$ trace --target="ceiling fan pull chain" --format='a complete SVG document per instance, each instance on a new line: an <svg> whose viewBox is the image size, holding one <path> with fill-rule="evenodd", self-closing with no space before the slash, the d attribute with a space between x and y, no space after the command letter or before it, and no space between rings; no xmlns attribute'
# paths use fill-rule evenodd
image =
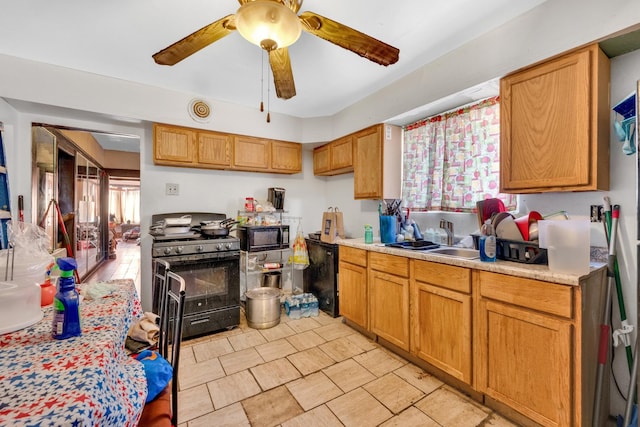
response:
<svg viewBox="0 0 640 427"><path fill-rule="evenodd" d="M267 87L267 120L266 118L267 123L270 123L270 84L268 84ZM271 79L270 75L270 73L271 75L270 68L268 70L268 79Z"/></svg>
<svg viewBox="0 0 640 427"><path fill-rule="evenodd" d="M260 112L264 111L263 99L264 93L264 52L261 48L261 91Z"/></svg>

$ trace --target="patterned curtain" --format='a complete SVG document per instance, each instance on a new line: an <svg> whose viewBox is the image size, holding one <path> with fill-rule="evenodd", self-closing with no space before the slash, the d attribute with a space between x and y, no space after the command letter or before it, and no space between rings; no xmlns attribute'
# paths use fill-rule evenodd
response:
<svg viewBox="0 0 640 427"><path fill-rule="evenodd" d="M407 207L418 210L435 210L465 212L476 212L476 202L488 198L500 198L509 210L516 209L516 195L499 193L499 172L500 118L499 97L494 97L461 109L422 120L405 127L404 139L403 180L403 198Z"/></svg>

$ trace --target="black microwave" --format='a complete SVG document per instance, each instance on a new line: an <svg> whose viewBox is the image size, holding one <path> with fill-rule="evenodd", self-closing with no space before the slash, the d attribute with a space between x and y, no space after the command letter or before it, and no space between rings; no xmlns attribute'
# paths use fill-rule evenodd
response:
<svg viewBox="0 0 640 427"><path fill-rule="evenodd" d="M252 252L273 250L280 249L285 249L289 247L289 225L273 225L271 226L242 226L238 228L238 236L240 240L240 247L242 251Z"/></svg>

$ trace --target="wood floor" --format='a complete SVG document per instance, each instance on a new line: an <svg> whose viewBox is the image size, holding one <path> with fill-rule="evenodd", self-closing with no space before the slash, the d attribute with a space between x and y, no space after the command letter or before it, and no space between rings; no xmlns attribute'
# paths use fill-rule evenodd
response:
<svg viewBox="0 0 640 427"><path fill-rule="evenodd" d="M119 240L116 249L116 258L107 260L95 273L86 280L87 283L92 283L114 279L133 279L136 285L136 289L140 292L140 246L133 240L127 241Z"/></svg>

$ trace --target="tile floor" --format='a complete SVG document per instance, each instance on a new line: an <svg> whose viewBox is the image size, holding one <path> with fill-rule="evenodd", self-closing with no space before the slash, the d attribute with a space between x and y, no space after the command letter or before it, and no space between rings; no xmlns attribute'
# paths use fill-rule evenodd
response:
<svg viewBox="0 0 640 427"><path fill-rule="evenodd" d="M463 395L410 363L388 351L342 323L342 318L335 319L321 312L320 316L291 320L283 313L280 325L269 329L259 330L249 328L244 320L236 329L183 342L181 353L179 408L179 424L184 427L235 426L329 427L334 426L456 426L515 426L511 422Z"/></svg>
<svg viewBox="0 0 640 427"><path fill-rule="evenodd" d="M267 330L256 330L248 327L243 315L241 325L233 330L185 341L183 345L180 377L179 410L180 427L238 426L326 427L339 426L456 426L515 426L511 422L463 395L417 367L393 354L342 323L341 318L334 319L321 312L318 317L291 320L283 313L280 325ZM117 257L108 261L87 281L92 282L112 279L132 278L140 287L140 247L134 242L119 241L117 249ZM616 422L610 420L607 427L614 427Z"/></svg>
<svg viewBox="0 0 640 427"><path fill-rule="evenodd" d="M466 397L420 369L388 351L342 323L342 318L335 319L321 312L318 317L291 320L284 313L278 326L260 331L248 327L243 314L241 325L232 330L184 341L181 352L179 411L180 427L239 426L325 427L340 426L456 426L514 426L509 421ZM140 247L134 242L118 242L116 258L109 260L86 282L130 278L140 287Z"/></svg>

